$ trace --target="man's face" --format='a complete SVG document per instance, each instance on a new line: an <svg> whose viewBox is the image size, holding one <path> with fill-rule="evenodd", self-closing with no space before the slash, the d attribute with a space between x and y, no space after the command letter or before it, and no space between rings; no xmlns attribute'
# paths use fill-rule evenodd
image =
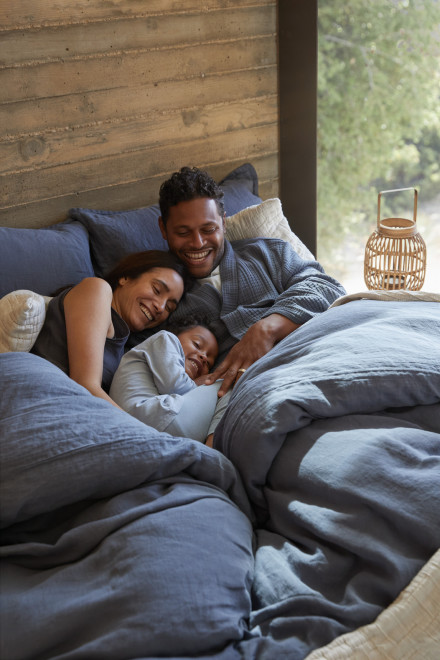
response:
<svg viewBox="0 0 440 660"><path fill-rule="evenodd" d="M224 232L225 226L224 219L219 214L215 200L208 198L199 198L188 201L184 201L170 208L169 217L165 227L161 217L159 223L162 235L167 241L170 249L186 266L191 275L196 278L201 278L209 276L219 263L224 253Z"/></svg>

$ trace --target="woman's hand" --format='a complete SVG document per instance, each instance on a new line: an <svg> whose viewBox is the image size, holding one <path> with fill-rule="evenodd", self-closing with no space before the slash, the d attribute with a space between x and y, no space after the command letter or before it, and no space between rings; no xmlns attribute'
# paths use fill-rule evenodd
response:
<svg viewBox="0 0 440 660"><path fill-rule="evenodd" d="M224 380L218 392L219 397L223 396L237 381L246 370L257 360L271 350L272 347L300 325L279 314L273 314L262 319L251 326L239 342L235 344L221 364L210 374L205 378L205 384L209 385L219 378Z"/></svg>

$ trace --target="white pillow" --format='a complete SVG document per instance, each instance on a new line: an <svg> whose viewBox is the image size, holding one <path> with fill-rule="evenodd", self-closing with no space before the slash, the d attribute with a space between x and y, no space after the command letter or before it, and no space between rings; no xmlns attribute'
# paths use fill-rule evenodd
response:
<svg viewBox="0 0 440 660"><path fill-rule="evenodd" d="M46 312L46 307L50 299L28 290L17 290L6 295L0 299L0 353L22 351L29 351L33 346L44 323Z"/></svg>
<svg viewBox="0 0 440 660"><path fill-rule="evenodd" d="M315 260L314 256L291 229L286 218L283 214L281 202L278 198L264 200L261 204L248 207L244 209L236 214L226 218L226 238L232 241L247 238L255 238L259 237L272 238L280 238L290 243L299 256L306 260Z"/></svg>

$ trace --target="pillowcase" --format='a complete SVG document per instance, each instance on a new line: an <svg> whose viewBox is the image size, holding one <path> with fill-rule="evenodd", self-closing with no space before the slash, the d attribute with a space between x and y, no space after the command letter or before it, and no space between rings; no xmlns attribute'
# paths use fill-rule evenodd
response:
<svg viewBox="0 0 440 660"><path fill-rule="evenodd" d="M291 229L286 218L283 214L281 202L278 198L264 200L261 204L249 207L226 219L226 238L231 241L247 238L256 238L260 237L271 238L278 238L289 242L300 257L306 260L315 260L314 256Z"/></svg>
<svg viewBox="0 0 440 660"><path fill-rule="evenodd" d="M168 244L162 236L158 224L160 214L159 205L152 206L125 211L111 211L74 208L69 210L70 218L78 221L87 229L89 236L92 260L95 273L98 277L104 277L125 255L144 250L156 249L168 251Z"/></svg>
<svg viewBox="0 0 440 660"><path fill-rule="evenodd" d="M87 231L79 222L69 224L63 223L40 229L0 228L0 297L17 290L26 289L44 295L52 295L54 291L62 287L76 284L84 278L94 275L91 259Z"/></svg>
<svg viewBox="0 0 440 660"><path fill-rule="evenodd" d="M161 235L158 223L160 212L158 204L147 207L123 211L115 211L97 210L82 208L73 208L69 210L69 218L79 222L86 228L89 234L92 259L96 276L104 277L125 255L138 251L153 249L168 250L168 245ZM225 211L227 215L234 214L248 206L262 201L258 196L258 179L257 174L253 166L247 163L230 172L219 184L224 192Z"/></svg>
<svg viewBox="0 0 440 660"><path fill-rule="evenodd" d="M0 353L20 351L29 351L33 346L44 323L47 305L50 299L28 290L18 290L10 293L0 299Z"/></svg>
<svg viewBox="0 0 440 660"><path fill-rule="evenodd" d="M258 204L262 201L258 194L258 177L255 168L249 163L245 163L228 174L219 184L224 193L224 202L225 212L227 217L235 214L247 207Z"/></svg>

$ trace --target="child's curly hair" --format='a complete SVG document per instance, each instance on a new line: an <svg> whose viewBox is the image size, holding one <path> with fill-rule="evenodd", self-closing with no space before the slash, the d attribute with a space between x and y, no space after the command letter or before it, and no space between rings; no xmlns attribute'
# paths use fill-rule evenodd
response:
<svg viewBox="0 0 440 660"><path fill-rule="evenodd" d="M164 329L173 334L177 336L182 332L200 326L206 328L217 338L211 322L206 316L200 315L192 315L180 321L168 321L164 327Z"/></svg>

